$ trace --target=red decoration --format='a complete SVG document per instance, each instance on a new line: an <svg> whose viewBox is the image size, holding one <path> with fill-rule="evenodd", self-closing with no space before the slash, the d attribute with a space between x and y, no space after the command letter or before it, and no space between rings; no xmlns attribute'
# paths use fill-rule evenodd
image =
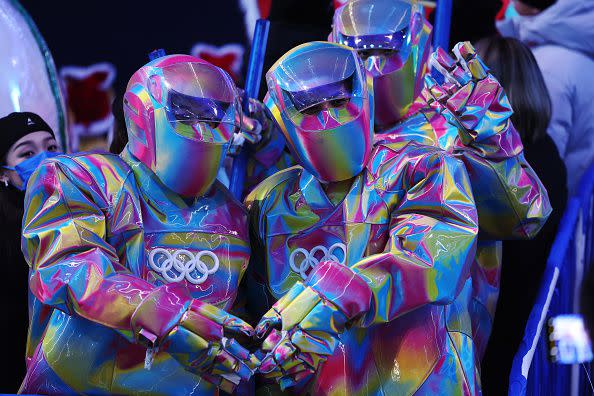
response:
<svg viewBox="0 0 594 396"><path fill-rule="evenodd" d="M191 51L191 55L192 55L207 61L221 68L229 73L237 83L240 78L241 69L243 61L244 48L239 44L227 44L220 47L214 46L204 43L196 43Z"/></svg>
<svg viewBox="0 0 594 396"><path fill-rule="evenodd" d="M244 13L244 22L246 30L246 33L250 40L251 41L255 26L256 20L261 18L265 19L269 17L272 1L273 0L240 0L240 5Z"/></svg>
<svg viewBox="0 0 594 396"><path fill-rule="evenodd" d="M112 105L113 95L112 86L116 73L114 66L108 63L101 63L86 67L76 66L66 66L61 69L60 76L66 92L66 101L69 112L71 142L76 150L80 136L87 136L109 134L113 124Z"/></svg>

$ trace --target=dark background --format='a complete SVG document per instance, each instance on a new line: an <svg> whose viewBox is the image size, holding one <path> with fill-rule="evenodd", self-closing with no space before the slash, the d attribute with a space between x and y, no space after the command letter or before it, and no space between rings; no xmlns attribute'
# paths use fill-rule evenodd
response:
<svg viewBox="0 0 594 396"><path fill-rule="evenodd" d="M246 49L245 55L250 54L243 13L238 0L166 1L143 0L63 1L55 2L35 0L20 0L23 6L33 19L47 43L58 69L66 65L86 66L101 62L109 62L116 66L117 76L114 85L116 92L122 92L132 74L148 61L148 53L157 48L164 48L168 54L179 53L189 53L194 43L201 42L219 46L230 43L242 44ZM333 8L330 0L273 0L269 18L271 22L268 47L264 70L268 69L277 58L296 45L308 41L326 39L330 31Z"/></svg>
<svg viewBox="0 0 594 396"><path fill-rule="evenodd" d="M205 42L215 45L230 43L246 44L246 38L242 13L237 0L195 1L170 0L166 1L113 0L91 1L58 1L21 0L20 2L33 19L47 43L58 69L66 65L86 66L101 62L110 62L117 67L116 89L124 88L132 73L148 61L148 53L157 48L164 48L167 53L189 53L195 42Z"/></svg>
<svg viewBox="0 0 594 396"><path fill-rule="evenodd" d="M58 69L66 65L86 66L100 62L110 62L116 66L117 75L114 87L118 93L122 91L132 73L148 61L148 53L157 48L163 48L168 53L189 53L194 43L201 42L219 46L229 43L241 44L246 48L245 57L250 53L240 0L170 0L166 1L146 0L102 0L80 1L68 0L56 1L20 0L22 4L32 17L51 50ZM271 22L267 54L264 67L265 72L283 54L298 44L314 40L326 40L331 29L333 9L332 0L272 0L269 18ZM502 4L501 0L453 0L450 46L462 40L473 40L495 33L494 18Z"/></svg>

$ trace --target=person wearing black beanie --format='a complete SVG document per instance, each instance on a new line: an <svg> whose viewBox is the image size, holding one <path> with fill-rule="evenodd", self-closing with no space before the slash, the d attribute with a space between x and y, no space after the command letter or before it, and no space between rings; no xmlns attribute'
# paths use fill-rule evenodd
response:
<svg viewBox="0 0 594 396"><path fill-rule="evenodd" d="M0 377L0 393L16 393L25 375L25 353L28 324L28 268L20 249L21 224L23 215L24 185L21 175L26 167L15 167L44 152L58 152L58 147L53 131L38 114L27 112L20 113L12 113L0 119L0 225L0 254L3 259L3 274L5 281L0 289L0 299L3 303L3 315L11 318L11 324L0 327L0 339L4 340L2 351L3 359L7 362Z"/></svg>

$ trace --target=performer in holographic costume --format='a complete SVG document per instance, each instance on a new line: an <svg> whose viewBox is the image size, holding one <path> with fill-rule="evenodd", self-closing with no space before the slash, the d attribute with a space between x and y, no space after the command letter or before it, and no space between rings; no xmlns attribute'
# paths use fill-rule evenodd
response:
<svg viewBox="0 0 594 396"><path fill-rule="evenodd" d="M397 0L354 0L335 11L332 36L333 41L354 47L374 80L376 141L410 141L440 147L463 161L469 175L478 210L480 231L475 261L472 268L472 284L469 282L457 301L460 312L470 311L472 334L466 316L452 315L447 328L461 337L473 335L475 341L477 366L485 350L492 326L498 296L501 267L501 239L530 238L536 235L550 214L551 208L546 190L524 157L521 139L511 122L512 108L500 84L490 73L468 42L456 45L451 56L440 48L429 56L431 27L424 17L417 3ZM425 73L428 63L432 66L431 75Z"/></svg>
<svg viewBox="0 0 594 396"><path fill-rule="evenodd" d="M250 219L250 237L252 245L250 305L253 311L266 314L255 329L262 340L260 373L297 394L331 395L469 393L474 390L465 379L474 374L472 338L460 352L446 327L446 318L454 300L469 278L478 229L476 211L469 180L462 163L440 148L409 142L391 142L373 147L373 110L372 83L355 51L340 44L316 42L299 46L285 54L267 73L269 97L267 102L300 166L289 168L266 179L246 198Z"/></svg>
<svg viewBox="0 0 594 396"><path fill-rule="evenodd" d="M171 55L154 60L135 73L130 80L124 99L124 109L130 141L121 156L106 154L84 154L57 157L47 162L32 176L26 198L23 237L23 251L30 266L31 322L27 354L28 372L21 390L25 393L58 394L138 394L164 395L217 394L217 386L231 392L236 384L252 375L259 361L231 337L238 334L253 335L251 326L228 312L233 306L239 284L247 267L250 253L246 211L215 178L228 149L233 133L239 130L242 117L235 86L225 72L200 59L184 55Z"/></svg>

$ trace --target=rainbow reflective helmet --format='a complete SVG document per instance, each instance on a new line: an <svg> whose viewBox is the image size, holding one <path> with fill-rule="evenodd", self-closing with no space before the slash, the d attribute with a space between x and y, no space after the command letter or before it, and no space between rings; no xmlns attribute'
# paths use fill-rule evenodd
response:
<svg viewBox="0 0 594 396"><path fill-rule="evenodd" d="M292 151L303 167L322 182L340 181L349 179L361 172L371 153L373 132L372 128L373 110L370 104L369 84L371 80L367 78L361 61L353 49L339 44L326 42L311 42L299 46L288 52L277 61L267 73L268 97L267 104L282 130Z"/></svg>
<svg viewBox="0 0 594 396"><path fill-rule="evenodd" d="M165 186L183 197L198 197L208 192L227 153L233 134L241 128L241 111L236 88L229 75L221 69L203 60L187 55L170 55L153 60L136 72L129 81L124 98L124 111L129 139L128 148L131 154L151 169Z"/></svg>
<svg viewBox="0 0 594 396"><path fill-rule="evenodd" d="M426 71L427 59L431 49L431 26L422 13L422 8L415 1L411 2L402 0L353 0L336 10L333 21L332 41L354 48L362 59L366 69L374 77L375 123L377 130L382 130L393 125L405 116L414 100L420 93L423 86L423 77Z"/></svg>

